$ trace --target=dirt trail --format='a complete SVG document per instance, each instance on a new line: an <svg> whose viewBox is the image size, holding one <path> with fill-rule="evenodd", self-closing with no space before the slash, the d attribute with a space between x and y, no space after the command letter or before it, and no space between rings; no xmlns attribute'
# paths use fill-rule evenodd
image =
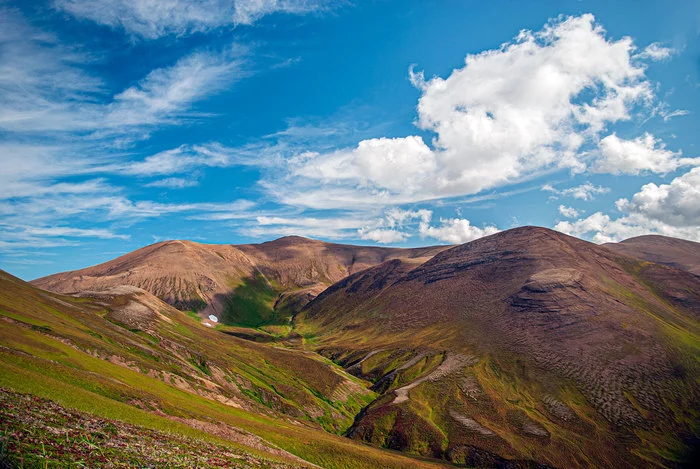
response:
<svg viewBox="0 0 700 469"><path fill-rule="evenodd" d="M392 403L397 404L403 403L409 399L409 391L425 381L436 381L460 369L462 366L474 364L477 360L475 356L467 356L458 354L448 353L443 362L431 373L412 382L407 385L395 390L396 397Z"/></svg>
<svg viewBox="0 0 700 469"><path fill-rule="evenodd" d="M380 352L384 351L384 349L378 349L376 350L370 351L367 355L358 362L354 364L347 369L348 372L351 373L351 370L361 370L361 364L374 355Z"/></svg>

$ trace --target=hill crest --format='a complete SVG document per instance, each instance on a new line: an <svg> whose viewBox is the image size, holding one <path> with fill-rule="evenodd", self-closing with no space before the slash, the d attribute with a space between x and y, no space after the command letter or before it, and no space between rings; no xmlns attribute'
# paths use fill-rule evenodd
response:
<svg viewBox="0 0 700 469"><path fill-rule="evenodd" d="M104 263L78 270L60 273L33 280L32 284L41 288L60 293L74 293L86 290L103 290L125 284L142 288L181 310L197 310L203 319L212 315L226 322L256 326L267 323L286 323L289 316L330 285L353 273L395 258L406 258L424 261L447 247L442 246L406 249L335 244L296 236L288 236L264 243L235 245L221 244L205 244L184 240L169 240L147 246Z"/></svg>

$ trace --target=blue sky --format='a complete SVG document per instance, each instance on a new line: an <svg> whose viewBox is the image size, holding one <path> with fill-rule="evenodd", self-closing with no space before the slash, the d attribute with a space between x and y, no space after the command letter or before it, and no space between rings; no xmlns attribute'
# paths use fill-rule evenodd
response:
<svg viewBox="0 0 700 469"><path fill-rule="evenodd" d="M259 242L290 234L346 243L409 246L463 242L516 226L534 223L597 242L607 242L652 232L700 241L700 6L697 2L605 1L477 2L473 1L175 0L94 0L0 1L0 268L26 279L91 265L163 239L186 239L215 243Z"/></svg>

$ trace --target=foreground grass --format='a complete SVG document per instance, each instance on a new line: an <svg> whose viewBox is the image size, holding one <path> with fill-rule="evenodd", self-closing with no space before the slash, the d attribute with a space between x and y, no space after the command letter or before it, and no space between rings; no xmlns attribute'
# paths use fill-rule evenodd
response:
<svg viewBox="0 0 700 469"><path fill-rule="evenodd" d="M170 321L156 318L151 326L138 328L115 323L101 305L86 299L76 299L42 292L16 279L0 279L0 387L50 400L62 408L90 415L86 418L133 426L156 435L166 434L178 439L199 441L272 464L303 465L305 460L328 469L438 467L439 463L411 458L397 453L376 449L324 431L321 426L342 431L351 413L364 407L374 395L363 388L364 384L313 353L287 350L240 340L206 328L184 313L163 311ZM12 453L26 459L26 454L44 454L55 437L53 430L25 436L35 447L13 446ZM132 457L129 452L122 454L118 445L113 448L115 461ZM250 390L250 396L238 394L236 380ZM315 422L294 408L316 413ZM222 403L215 398L230 397L239 400ZM196 446L183 446L185 454L196 450ZM298 417L281 412L291 407ZM105 451L97 440L86 440ZM52 429L51 419L40 425ZM155 467L177 465L174 460ZM255 437L251 440L238 438L241 434ZM191 468L200 463L189 459Z"/></svg>
<svg viewBox="0 0 700 469"><path fill-rule="evenodd" d="M62 468L85 467L94 468L147 467L198 468L205 469L225 467L282 469L301 466L254 456L249 453L225 444L217 444L198 438L187 438L170 432L158 431L114 420L99 418L83 412L67 409L49 400L0 388L0 456L5 464L19 468Z"/></svg>

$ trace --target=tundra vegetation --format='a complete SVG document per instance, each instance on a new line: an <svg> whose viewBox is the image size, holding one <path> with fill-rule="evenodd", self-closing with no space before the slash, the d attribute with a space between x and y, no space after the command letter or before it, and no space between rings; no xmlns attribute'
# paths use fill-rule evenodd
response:
<svg viewBox="0 0 700 469"><path fill-rule="evenodd" d="M0 273L0 433L4 461L19 467L65 467L77 462L89 467L149 466L190 467L314 467L341 468L478 466L505 467L678 467L692 464L698 444L700 278L692 270L693 244L682 244L682 263L674 239L662 250L633 243L637 257L616 247L598 246L545 229L527 227L500 233L461 246L402 250L345 246L297 238L237 247L168 242L145 248L103 265L28 282ZM217 325L206 319L212 313L222 320ZM188 268L196 264L199 278Z"/></svg>

